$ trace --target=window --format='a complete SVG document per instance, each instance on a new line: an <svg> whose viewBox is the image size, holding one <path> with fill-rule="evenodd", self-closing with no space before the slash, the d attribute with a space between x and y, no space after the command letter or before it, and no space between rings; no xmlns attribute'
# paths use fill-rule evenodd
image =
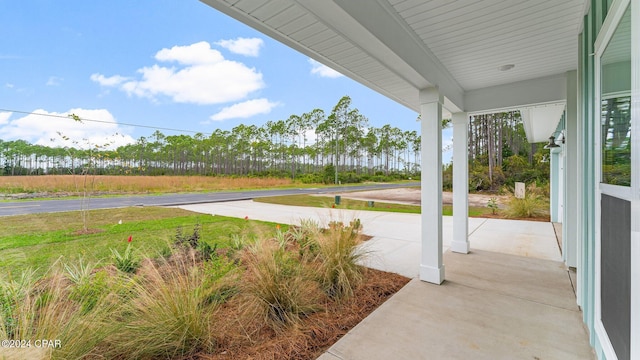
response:
<svg viewBox="0 0 640 360"><path fill-rule="evenodd" d="M601 137L602 183L614 185L631 186L631 95L631 27L630 10L628 7L601 57Z"/></svg>

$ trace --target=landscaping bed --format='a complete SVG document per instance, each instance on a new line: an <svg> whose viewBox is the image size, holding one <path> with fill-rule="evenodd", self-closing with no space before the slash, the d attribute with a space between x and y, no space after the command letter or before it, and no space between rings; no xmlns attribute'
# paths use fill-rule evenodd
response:
<svg viewBox="0 0 640 360"><path fill-rule="evenodd" d="M73 230L81 224L73 213L21 216L0 219L6 230L0 241L2 257L20 252L23 258L5 260L0 278L0 339L25 340L31 346L20 348L0 347L0 358L69 359L135 358L148 359L314 359L408 282L406 277L365 268L357 264L367 255L359 245L363 240L358 219L346 224L334 221L324 230L312 221L301 221L300 227L238 219L194 215L182 210L145 208L91 211L92 228L103 230L92 234L76 235ZM18 224L28 222L42 224L46 231L28 233ZM59 346L44 349L34 347L37 339L59 340ZM38 271L27 265L37 260L48 266ZM59 253L75 248L76 254ZM156 235L145 238L145 231ZM106 256L93 245L107 251ZM34 259L30 258L32 252L39 253ZM84 253L85 246L93 250Z"/></svg>

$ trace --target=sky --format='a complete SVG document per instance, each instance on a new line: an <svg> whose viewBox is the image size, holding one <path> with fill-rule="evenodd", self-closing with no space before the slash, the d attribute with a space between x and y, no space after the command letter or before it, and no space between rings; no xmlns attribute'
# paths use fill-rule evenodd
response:
<svg viewBox="0 0 640 360"><path fill-rule="evenodd" d="M22 139L37 144L52 146L70 145L63 138L83 139L75 145L100 144L108 138L110 146L119 146L150 135L158 128L166 135L202 133L206 136L217 129L229 130L240 124L260 126L270 120L280 120L319 108L328 114L342 96L351 96L353 106L367 117L371 126L380 127L387 123L405 130L421 131L415 112L326 67L249 27L196 0L90 0L0 0L0 140ZM80 123L68 117L69 113L100 122L84 121ZM444 134L446 144L450 135Z"/></svg>

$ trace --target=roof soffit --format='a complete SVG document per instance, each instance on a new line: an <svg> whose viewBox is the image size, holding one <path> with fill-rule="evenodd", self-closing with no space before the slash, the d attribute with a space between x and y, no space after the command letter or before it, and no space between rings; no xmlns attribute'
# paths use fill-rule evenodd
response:
<svg viewBox="0 0 640 360"><path fill-rule="evenodd" d="M400 61L384 62L386 66L397 69L396 72L411 82L411 77L417 75L421 78L426 80L427 84L415 84L417 89L421 89L431 86L437 86L444 96L448 98L450 104L459 109L463 109L463 97L464 91L447 69L407 24L387 1L376 0L367 2L367 6L362 6L361 2L349 0L334 0L335 4L346 12L358 25L362 27L381 44L383 48L377 46L372 42L370 46L372 52L384 49L385 52L392 52ZM409 67L409 71L403 71L402 67ZM300 1L311 2L314 0L297 0ZM395 54L402 54L401 57Z"/></svg>
<svg viewBox="0 0 640 360"><path fill-rule="evenodd" d="M359 35L352 38L346 37L339 26L335 26L336 18L355 23L343 10L331 1L263 0L199 0L215 9L312 58L320 62L411 109L418 111L419 107L417 88L432 86L416 72L411 73L411 69L406 65L401 72L397 68L391 68L386 65L392 62L402 67L403 59L389 51L383 55L371 53L353 40L362 40L361 37L367 37L365 28L361 27ZM286 19L280 23L275 23L265 15L267 8L272 11L277 6L292 13L290 7L305 9L304 21L299 17L295 19ZM352 47L349 52L359 52L347 58L340 54L340 58L327 55L324 49L337 36ZM380 53L386 48L382 43L377 42ZM373 80L369 74L378 74L382 76ZM367 39L373 42L378 41L370 34ZM324 11L321 7L328 7L336 11ZM400 77L400 73L409 75Z"/></svg>
<svg viewBox="0 0 640 360"><path fill-rule="evenodd" d="M543 84L539 80L554 78L568 70L575 64L575 36L586 0L542 0L534 2L523 0L477 0L466 2L447 0L430 1L416 0L201 0L201 1L402 104L419 112L418 90L436 86L445 97L445 108L451 111L475 112L490 108L519 107L527 100L530 105L559 100L558 87L548 88L546 94L535 86L535 102L524 90L533 87L520 85ZM484 103L488 95L496 95L495 89L512 90L515 84L521 91L513 102L510 95ZM516 63L515 69L507 72L498 72L498 65ZM544 51L532 51L540 43L544 44ZM468 55L469 44L477 50ZM554 37L547 35L551 30Z"/></svg>

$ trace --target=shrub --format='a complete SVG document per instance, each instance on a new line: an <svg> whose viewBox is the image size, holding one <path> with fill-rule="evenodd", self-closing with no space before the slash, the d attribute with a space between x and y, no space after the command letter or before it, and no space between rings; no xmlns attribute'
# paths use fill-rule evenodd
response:
<svg viewBox="0 0 640 360"><path fill-rule="evenodd" d="M488 200L487 204L487 208L490 208L492 212L492 214L496 214L498 209L497 198L493 197L492 197Z"/></svg>
<svg viewBox="0 0 640 360"><path fill-rule="evenodd" d="M195 224L193 230L191 234L184 234L181 227L176 230L175 245L179 247L184 247L196 250L198 251L204 260L209 260L211 257L216 255L217 243L212 246L206 242L201 240L200 229L200 224Z"/></svg>
<svg viewBox="0 0 640 360"><path fill-rule="evenodd" d="M176 231L175 244L179 246L185 246L189 247L193 249L197 249L199 245L200 241L200 224L195 224L193 230L192 234L184 234L182 229L180 226Z"/></svg>
<svg viewBox="0 0 640 360"><path fill-rule="evenodd" d="M306 173L304 174L303 174L296 179L302 183L307 184L322 183L323 179L321 174L313 173Z"/></svg>
<svg viewBox="0 0 640 360"><path fill-rule="evenodd" d="M245 303L249 314L262 318L267 325L276 330L299 322L302 317L314 312L318 309L319 290L314 282L309 279L303 266L288 252L284 250L275 242L262 240L254 243L246 254L247 278L242 285L245 296Z"/></svg>
<svg viewBox="0 0 640 360"><path fill-rule="evenodd" d="M359 175L353 172L347 172L345 173L339 173L339 177L338 178L341 183L359 183L362 181Z"/></svg>

